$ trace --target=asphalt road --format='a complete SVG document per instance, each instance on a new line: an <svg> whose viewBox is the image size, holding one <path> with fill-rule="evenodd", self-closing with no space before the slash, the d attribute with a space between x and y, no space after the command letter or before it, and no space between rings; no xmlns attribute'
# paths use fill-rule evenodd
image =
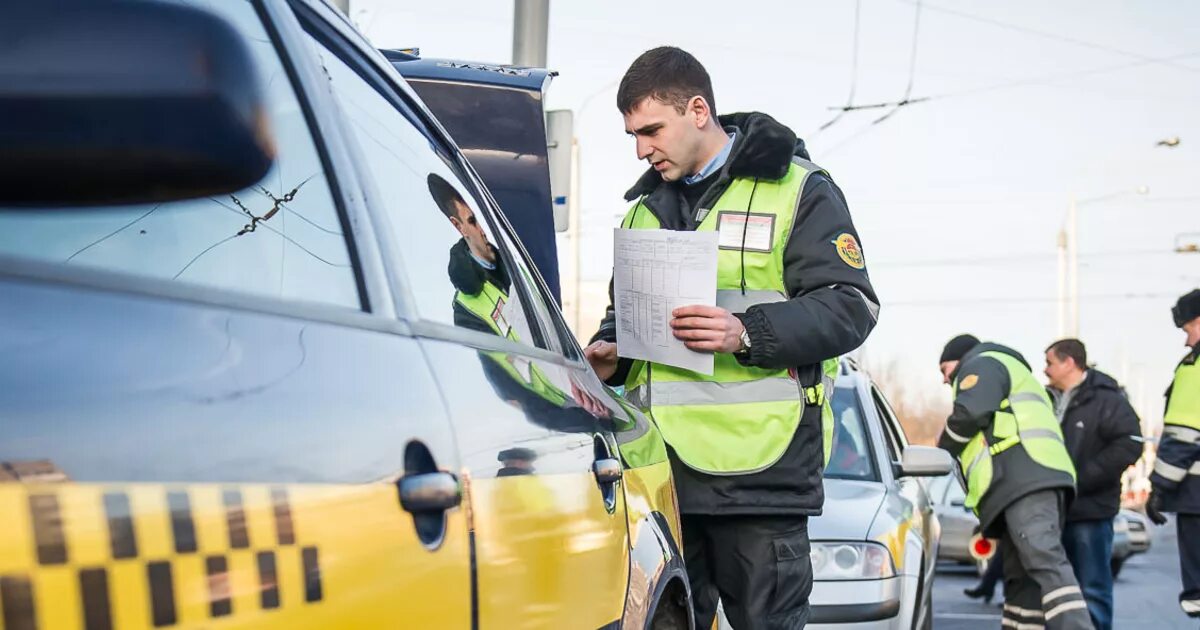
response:
<svg viewBox="0 0 1200 630"><path fill-rule="evenodd" d="M1121 630L1194 630L1198 624L1184 615L1179 608L1177 599L1180 588L1179 565L1174 522L1160 528L1154 528L1152 546L1149 552L1132 557L1126 563L1115 585L1115 613L1114 628ZM1000 627L1000 609L996 600L989 605L967 598L961 591L977 582L975 575L970 567L944 566L939 568L934 590L934 630L971 630Z"/></svg>

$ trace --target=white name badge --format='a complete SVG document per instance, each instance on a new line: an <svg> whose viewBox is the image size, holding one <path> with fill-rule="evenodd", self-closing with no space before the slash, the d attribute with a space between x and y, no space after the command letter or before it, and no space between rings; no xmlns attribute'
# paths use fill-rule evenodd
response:
<svg viewBox="0 0 1200 630"><path fill-rule="evenodd" d="M775 216L770 214L761 214L730 211L720 211L718 215L719 225L719 236L718 245L719 249L741 250L770 253L772 249L775 221Z"/></svg>

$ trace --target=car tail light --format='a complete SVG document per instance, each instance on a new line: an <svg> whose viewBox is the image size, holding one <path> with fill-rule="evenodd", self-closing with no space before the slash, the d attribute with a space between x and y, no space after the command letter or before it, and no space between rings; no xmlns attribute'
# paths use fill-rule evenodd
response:
<svg viewBox="0 0 1200 630"><path fill-rule="evenodd" d="M988 560L995 554L997 545L993 539L987 538L977 533L971 540L969 546L969 550L972 557L978 560Z"/></svg>

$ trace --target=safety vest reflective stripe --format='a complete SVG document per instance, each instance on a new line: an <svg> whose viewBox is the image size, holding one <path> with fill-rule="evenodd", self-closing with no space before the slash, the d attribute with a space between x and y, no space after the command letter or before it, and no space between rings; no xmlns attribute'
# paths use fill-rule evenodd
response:
<svg viewBox="0 0 1200 630"><path fill-rule="evenodd" d="M731 382L697 381L652 382L648 387L644 384L627 391L626 396L629 401L640 407L648 407L652 401L656 407L678 405L714 405L759 402L795 401L800 390L797 382L790 378L767 378L751 381Z"/></svg>
<svg viewBox="0 0 1200 630"><path fill-rule="evenodd" d="M1190 444L1200 442L1200 430L1182 426L1174 425L1169 425L1164 427L1163 433L1164 437L1169 437L1177 441Z"/></svg>
<svg viewBox="0 0 1200 630"><path fill-rule="evenodd" d="M969 442L971 438L962 436L953 431L949 426L945 426L945 431L946 435L956 442L960 443L965 444Z"/></svg>
<svg viewBox="0 0 1200 630"><path fill-rule="evenodd" d="M1002 402L1002 408L1009 405L1006 403L1027 402L1040 402L1049 404L1049 400L1048 397L1032 392L1018 392L1009 396L1007 400Z"/></svg>
<svg viewBox="0 0 1200 630"><path fill-rule="evenodd" d="M1178 482L1182 481L1187 475L1200 476L1200 462L1193 463L1189 468L1183 468L1172 465L1160 459L1155 461L1154 472L1171 481Z"/></svg>
<svg viewBox="0 0 1200 630"><path fill-rule="evenodd" d="M1048 429L1034 429L1022 430L1019 434L1005 439L990 447L979 451L968 466L966 472L968 478L976 465L986 457L996 455L1012 447L1024 440L1043 438L1051 439L1064 444L1062 436L1058 432Z"/></svg>

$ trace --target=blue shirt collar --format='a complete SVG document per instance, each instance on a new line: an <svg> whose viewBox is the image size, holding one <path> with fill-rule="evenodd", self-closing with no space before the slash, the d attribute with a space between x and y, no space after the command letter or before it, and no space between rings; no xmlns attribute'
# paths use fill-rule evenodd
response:
<svg viewBox="0 0 1200 630"><path fill-rule="evenodd" d="M735 133L729 133L727 141L721 151L701 169L695 174L684 178L682 182L686 185L692 185L702 180L715 172L724 166L731 152Z"/></svg>

